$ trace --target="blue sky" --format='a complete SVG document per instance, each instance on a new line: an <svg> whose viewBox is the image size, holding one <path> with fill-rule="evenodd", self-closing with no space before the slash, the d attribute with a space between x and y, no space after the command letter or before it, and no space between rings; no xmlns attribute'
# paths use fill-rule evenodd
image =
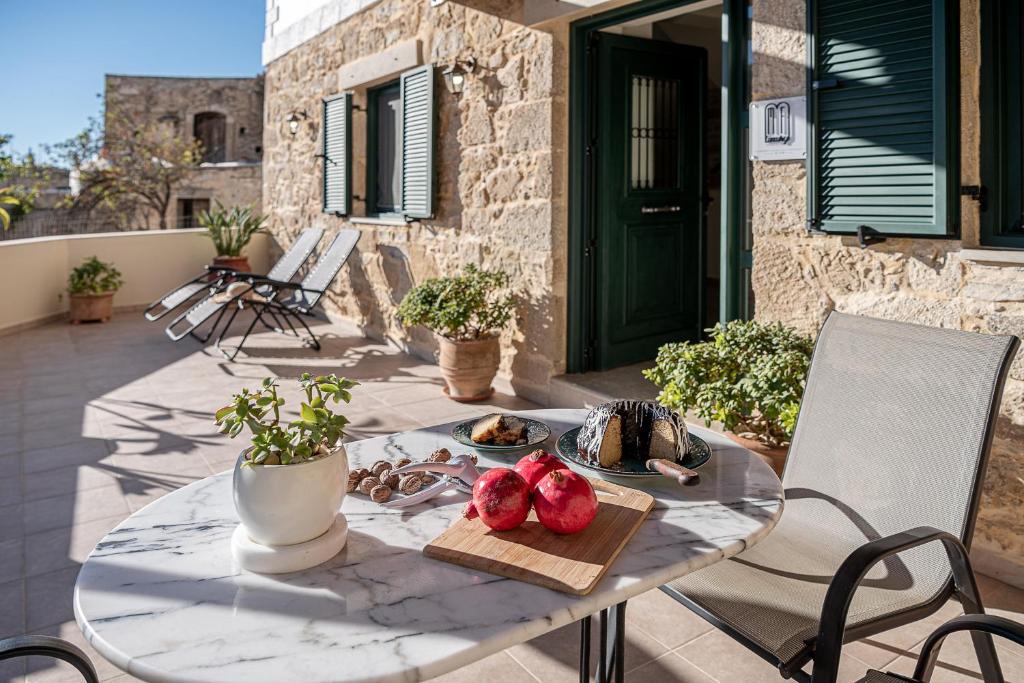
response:
<svg viewBox="0 0 1024 683"><path fill-rule="evenodd" d="M12 149L22 152L65 139L84 128L90 115L99 113L104 73L176 76L254 76L262 71L260 56L266 0L0 0L3 29L0 35L0 62L3 66L4 87L0 93L0 133L13 134Z"/></svg>

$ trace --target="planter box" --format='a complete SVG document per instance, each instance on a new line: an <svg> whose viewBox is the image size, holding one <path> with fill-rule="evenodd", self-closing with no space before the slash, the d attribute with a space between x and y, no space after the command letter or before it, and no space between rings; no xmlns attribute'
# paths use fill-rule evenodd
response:
<svg viewBox="0 0 1024 683"><path fill-rule="evenodd" d="M113 301L114 291L100 294L70 294L70 323L75 324L93 321L106 322L111 319L113 310Z"/></svg>

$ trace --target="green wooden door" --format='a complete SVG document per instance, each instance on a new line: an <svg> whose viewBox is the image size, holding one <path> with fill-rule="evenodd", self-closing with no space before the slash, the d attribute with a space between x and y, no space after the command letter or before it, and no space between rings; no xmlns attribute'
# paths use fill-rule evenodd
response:
<svg viewBox="0 0 1024 683"><path fill-rule="evenodd" d="M609 34L596 34L596 163L595 278L595 364L600 370L654 358L658 347L668 341L696 340L700 335L704 262L703 249L705 178L704 131L705 109L706 51L700 48Z"/></svg>

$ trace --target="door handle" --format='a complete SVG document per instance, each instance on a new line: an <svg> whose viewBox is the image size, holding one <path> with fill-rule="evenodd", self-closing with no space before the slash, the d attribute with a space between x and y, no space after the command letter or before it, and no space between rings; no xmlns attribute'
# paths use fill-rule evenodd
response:
<svg viewBox="0 0 1024 683"><path fill-rule="evenodd" d="M641 207L641 214L650 214L673 213L681 212L682 207L677 205L667 205L665 206L645 206Z"/></svg>

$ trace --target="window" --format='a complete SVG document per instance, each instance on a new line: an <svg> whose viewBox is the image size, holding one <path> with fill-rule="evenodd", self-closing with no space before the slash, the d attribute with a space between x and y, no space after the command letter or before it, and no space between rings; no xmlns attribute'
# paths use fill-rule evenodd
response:
<svg viewBox="0 0 1024 683"><path fill-rule="evenodd" d="M396 82L368 91L367 162L367 213L376 215L401 214L401 178L402 172L401 139L401 96L400 83Z"/></svg>
<svg viewBox="0 0 1024 683"><path fill-rule="evenodd" d="M198 218L200 213L210 210L210 199L181 198L178 199L177 216L177 227L182 228L194 228L199 227Z"/></svg>
<svg viewBox="0 0 1024 683"><path fill-rule="evenodd" d="M855 233L862 224L867 231L880 234L946 236L954 234L958 224L957 71L958 42L955 21L947 21L949 0L910 0L863 3L846 0L823 0L808 4L811 70L810 129L808 164L809 228L826 232Z"/></svg>
<svg viewBox="0 0 1024 683"><path fill-rule="evenodd" d="M398 82L369 91L367 112L367 213L400 215L408 219L430 218L433 214L434 173L433 162L434 130L434 70L430 64L401 74ZM351 195L350 181L352 93L342 93L323 101L322 157L324 161L323 211L341 216L350 213Z"/></svg>
<svg viewBox="0 0 1024 683"><path fill-rule="evenodd" d="M194 137L203 144L203 162L217 163L226 161L226 115L214 112L205 112L194 115Z"/></svg>
<svg viewBox="0 0 1024 683"><path fill-rule="evenodd" d="M1024 181L1022 154L1022 125L1024 121L1024 105L1022 101L1022 51L1020 42L1024 36L1020 2L981 2L982 35L981 102L981 168L984 193L981 197L981 243L988 246L1024 248L1024 228L1022 224Z"/></svg>

